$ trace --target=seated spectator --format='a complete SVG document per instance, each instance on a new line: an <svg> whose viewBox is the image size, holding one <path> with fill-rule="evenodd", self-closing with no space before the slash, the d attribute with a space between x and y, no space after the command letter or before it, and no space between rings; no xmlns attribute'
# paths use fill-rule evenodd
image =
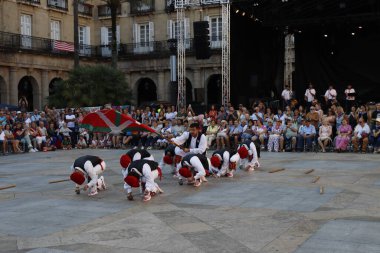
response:
<svg viewBox="0 0 380 253"><path fill-rule="evenodd" d="M157 144L159 147L160 148L164 148L167 146L167 142L168 144L167 138L171 138L169 137L172 136L172 130L170 124L170 122L166 121L164 121L163 126L161 130L161 137L157 140Z"/></svg>
<svg viewBox="0 0 380 253"><path fill-rule="evenodd" d="M307 112L306 118L310 120L311 124L313 125L315 129L318 129L319 124L320 120L320 116L318 112L316 111L315 106L311 106L310 108L310 112L308 114ZM335 119L334 117L334 121L335 123Z"/></svg>
<svg viewBox="0 0 380 253"><path fill-rule="evenodd" d="M263 120L264 119L264 115L260 112L260 108L259 107L255 107L254 110L253 114L250 117L251 120L255 121L259 120Z"/></svg>
<svg viewBox="0 0 380 253"><path fill-rule="evenodd" d="M358 152L359 146L360 142L361 143L362 153L366 153L367 148L368 144L368 138L370 133L370 129L369 127L363 118L360 118L358 122L358 125L355 127L354 132L352 139L352 141L354 148L354 152Z"/></svg>
<svg viewBox="0 0 380 253"><path fill-rule="evenodd" d="M270 119L273 123L274 118L274 114L272 112L271 108L268 107L266 110L266 112L264 116L264 122L267 123L269 122Z"/></svg>
<svg viewBox="0 0 380 253"><path fill-rule="evenodd" d="M254 128L254 136L252 137L252 141L256 141L258 139L260 143L260 147L262 150L265 149L265 145L266 141L268 138L268 131L266 126L262 124L262 122L263 121L259 120L257 122L256 120L256 125Z"/></svg>
<svg viewBox="0 0 380 253"><path fill-rule="evenodd" d="M82 134L79 138L79 139L77 143L76 148L80 149L84 149L87 148L87 143L83 135Z"/></svg>
<svg viewBox="0 0 380 253"><path fill-rule="evenodd" d="M229 141L228 135L229 131L229 126L228 128L227 122L226 120L222 120L220 125L219 130L216 137L217 149L218 150L223 148L223 150L226 146L228 147L230 146Z"/></svg>
<svg viewBox="0 0 380 253"><path fill-rule="evenodd" d="M211 105L211 108L208 114L208 116L211 120L215 120L215 121L217 120L218 112L215 107L215 105Z"/></svg>
<svg viewBox="0 0 380 253"><path fill-rule="evenodd" d="M242 131L243 129L241 125L240 125L238 120L234 120L234 125L231 127L230 128L229 135L231 145L233 143L234 147L231 146L231 148L233 148L237 147L241 138Z"/></svg>
<svg viewBox="0 0 380 253"><path fill-rule="evenodd" d="M278 113L274 116L274 122L278 122L276 121L281 120L281 123L284 125L286 121L285 122L286 117L285 113L282 113L284 112L280 109L278 109Z"/></svg>
<svg viewBox="0 0 380 253"><path fill-rule="evenodd" d="M29 137L32 143L34 149L37 153L39 150L37 148L37 143L36 138L38 135L38 131L36 122L32 122L28 130Z"/></svg>
<svg viewBox="0 0 380 253"><path fill-rule="evenodd" d="M148 137L147 138L146 146L148 150L152 149L152 148L156 143L159 138L158 134L153 133L149 133ZM161 129L162 129L162 125L159 125L157 121L155 120L154 120L151 127L156 133L160 133Z"/></svg>
<svg viewBox="0 0 380 253"><path fill-rule="evenodd" d="M297 150L300 151L304 150L305 148L305 151L310 151L312 147L313 142L316 134L316 130L314 126L314 125L311 124L311 120L309 119L308 118L305 122L305 125L302 125L299 130L299 133L297 139Z"/></svg>
<svg viewBox="0 0 380 253"><path fill-rule="evenodd" d="M380 118L376 118L376 124L373 126L371 135L370 136L370 143L373 145L374 149L374 153L380 153Z"/></svg>
<svg viewBox="0 0 380 253"><path fill-rule="evenodd" d="M206 147L210 148L211 147L214 140L216 140L216 136L219 130L218 124L217 126L215 120L211 120L211 124L207 127L206 134L207 142L208 146Z"/></svg>
<svg viewBox="0 0 380 253"><path fill-rule="evenodd" d="M58 148L62 147L61 146L62 138L59 134L59 129L56 129L54 123L50 123L48 128L47 130L47 134L49 138L51 138L52 145L56 146Z"/></svg>
<svg viewBox="0 0 380 253"><path fill-rule="evenodd" d="M0 124L0 145L2 149L3 153L3 155L7 155L8 153L7 139L6 139L5 135L5 131L3 130L3 126L4 125Z"/></svg>
<svg viewBox="0 0 380 253"><path fill-rule="evenodd" d="M296 147L296 139L298 131L298 126L297 121L289 120L288 118L287 123L284 132L284 138L285 146L285 150L288 151L290 150L295 151Z"/></svg>
<svg viewBox="0 0 380 253"><path fill-rule="evenodd" d="M255 126L254 125L254 121L250 119L248 122L248 125L242 122L243 129L242 136L241 135L242 142L245 142L249 140L249 141L253 138L254 134L254 130Z"/></svg>
<svg viewBox="0 0 380 253"><path fill-rule="evenodd" d="M64 122L60 128L59 130L59 134L60 134L64 137L70 137L70 134L72 130L68 128L66 123Z"/></svg>
<svg viewBox="0 0 380 253"><path fill-rule="evenodd" d="M368 111L367 107L364 105L362 105L357 109L356 114L356 119L359 121L360 118L364 118L363 119L366 124L368 121L368 115L367 111Z"/></svg>
<svg viewBox="0 0 380 253"><path fill-rule="evenodd" d="M321 127L320 125L319 132L318 143L322 149L322 152L325 153L327 145L332 142L331 138L332 134L332 128L327 119L325 118L323 121L323 123Z"/></svg>
<svg viewBox="0 0 380 253"><path fill-rule="evenodd" d="M39 151L42 151L42 146L46 143L47 131L44 125L44 123L43 121L39 121L39 126L37 128L37 134L36 139L37 147Z"/></svg>
<svg viewBox="0 0 380 253"><path fill-rule="evenodd" d="M63 149L64 150L70 150L72 149L71 140L70 136L68 136L64 135L64 138L62 143Z"/></svg>
<svg viewBox="0 0 380 253"><path fill-rule="evenodd" d="M11 130L9 124L6 124L5 127L4 131L5 135L5 139L7 140L7 145L12 145L13 151L15 153L22 153L22 152L19 147L20 140L15 139L14 135Z"/></svg>
<svg viewBox="0 0 380 253"><path fill-rule="evenodd" d="M268 146L267 148L269 153L273 151L278 152L282 150L283 146L283 139L282 135L284 131L281 118L279 117L276 122L275 126L273 127L272 128L270 132L269 131Z"/></svg>
<svg viewBox="0 0 380 253"><path fill-rule="evenodd" d="M356 108L354 105L352 108L351 106L351 111L347 113L348 117L348 123L351 127L353 130L357 124L356 113Z"/></svg>
<svg viewBox="0 0 380 253"><path fill-rule="evenodd" d="M342 123L339 128L337 134L335 146L336 151L339 152L346 151L347 149L347 147L351 139L352 130L351 125L349 125L347 120L345 117L342 121Z"/></svg>

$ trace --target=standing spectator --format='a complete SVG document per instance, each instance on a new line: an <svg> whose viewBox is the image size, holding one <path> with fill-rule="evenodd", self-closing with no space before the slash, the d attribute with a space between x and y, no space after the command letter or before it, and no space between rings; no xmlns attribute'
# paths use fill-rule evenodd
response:
<svg viewBox="0 0 380 253"><path fill-rule="evenodd" d="M338 135L336 138L335 148L338 153L347 150L347 147L351 138L352 130L352 129L351 125L349 125L347 120L345 117L342 121L342 123L338 129Z"/></svg>
<svg viewBox="0 0 380 253"><path fill-rule="evenodd" d="M325 153L327 145L332 142L331 135L332 137L332 128L327 119L324 119L323 122L322 126L319 128L319 132L318 143L322 149L322 152Z"/></svg>
<svg viewBox="0 0 380 253"><path fill-rule="evenodd" d="M307 119L305 123L305 125L303 125L300 127L298 136L297 141L297 149L298 151L302 151L305 147L305 151L310 151L312 147L313 142L316 134L316 130L314 126L314 125L311 124L311 120L309 119Z"/></svg>
<svg viewBox="0 0 380 253"><path fill-rule="evenodd" d="M73 109L69 109L67 115L65 116L65 120L67 124L67 126L70 130L70 135L72 148L74 148L76 144L77 140L77 136L76 125L76 118L72 110Z"/></svg>
<svg viewBox="0 0 380 253"><path fill-rule="evenodd" d="M347 87L347 88L344 93L345 95L345 108L347 112L351 107L355 105L356 94L355 89L353 89L351 84L350 83Z"/></svg>
<svg viewBox="0 0 380 253"><path fill-rule="evenodd" d="M217 125L215 120L211 120L211 124L207 127L206 133L207 143L208 144L207 146L209 149L212 145L212 143L215 139L216 141L216 136L219 130L219 126Z"/></svg>
<svg viewBox="0 0 380 253"><path fill-rule="evenodd" d="M310 81L308 89L307 88L305 94L305 98L307 109L309 109L312 104L313 100L314 101L316 94L316 92L314 88L313 87L312 83Z"/></svg>
<svg viewBox="0 0 380 253"><path fill-rule="evenodd" d="M293 94L288 85L285 85L285 89L282 91L281 95L283 102L283 108L285 108L285 107L290 105L290 101L292 97Z"/></svg>
<svg viewBox="0 0 380 253"><path fill-rule="evenodd" d="M276 152L282 151L283 143L283 139L282 135L284 131L282 121L281 119L277 119L275 126L274 126L269 134L268 143L268 152L272 152L273 150Z"/></svg>
<svg viewBox="0 0 380 253"><path fill-rule="evenodd" d="M324 95L327 107L330 107L333 103L334 102L335 102L337 96L337 92L336 91L331 84L328 89L325 93L325 95Z"/></svg>
<svg viewBox="0 0 380 253"><path fill-rule="evenodd" d="M354 129L357 124L356 113L356 108L354 105L348 113L347 111L348 121L348 122L352 129Z"/></svg>
<svg viewBox="0 0 380 253"><path fill-rule="evenodd" d="M380 153L380 117L376 119L376 123L374 127L373 125L372 132L370 138L370 144L371 142L374 148L374 153Z"/></svg>
<svg viewBox="0 0 380 253"><path fill-rule="evenodd" d="M357 125L354 130L354 134L352 138L352 142L354 147L354 152L358 152L359 146L360 142L361 143L362 153L366 153L367 148L368 144L368 138L370 133L370 129L369 127L363 118L360 118Z"/></svg>

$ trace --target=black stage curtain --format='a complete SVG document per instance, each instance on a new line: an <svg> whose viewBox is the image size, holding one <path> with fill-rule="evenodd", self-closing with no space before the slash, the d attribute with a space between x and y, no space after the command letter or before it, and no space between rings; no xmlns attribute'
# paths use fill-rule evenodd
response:
<svg viewBox="0 0 380 253"><path fill-rule="evenodd" d="M371 25L363 26L362 29L352 27L347 25L324 31L319 28L311 29L296 34L295 46L296 50L296 60L295 83L293 87L296 91L298 98L302 97L310 80L316 88L319 101L330 84L334 85L338 93L338 99L343 101L344 97L343 93L348 84L352 84L358 94L358 102L380 101L380 38L379 28ZM354 36L350 33L355 32ZM327 33L327 37L323 36Z"/></svg>

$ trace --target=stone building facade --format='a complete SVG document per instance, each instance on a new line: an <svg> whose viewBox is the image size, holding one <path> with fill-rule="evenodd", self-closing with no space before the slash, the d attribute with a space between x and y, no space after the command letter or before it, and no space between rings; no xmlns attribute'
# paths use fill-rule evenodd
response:
<svg viewBox="0 0 380 253"><path fill-rule="evenodd" d="M73 68L73 55L72 51L73 33L73 9L72 0L2 0L0 4L0 103L17 105L21 97L25 97L29 103L30 109L35 108L41 109L46 103L46 99L56 80L65 79L69 70ZM125 74L133 94L133 103L140 104L150 101L176 101L176 87L172 87L170 80L169 52L167 40L175 37L178 25L171 0L141 0L132 3L123 2L120 7L117 19L117 39L119 51L119 59L118 66ZM218 102L213 94L220 84L221 60L221 8L217 6L210 6L202 9L190 9L186 11L185 30L187 54L187 100L200 103L209 102ZM79 5L79 20L80 64L110 64L110 59L111 22L109 10L102 1L90 1ZM192 43L193 33L193 21L209 20L212 55L209 60L196 60ZM211 101L206 101L211 96Z"/></svg>

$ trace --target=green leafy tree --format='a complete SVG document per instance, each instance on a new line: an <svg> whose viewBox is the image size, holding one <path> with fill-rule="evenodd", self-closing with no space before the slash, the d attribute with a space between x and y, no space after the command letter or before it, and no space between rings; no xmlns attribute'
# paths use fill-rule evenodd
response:
<svg viewBox="0 0 380 253"><path fill-rule="evenodd" d="M97 65L95 66L81 66L70 71L68 79L57 84L54 89L53 95L48 97L49 105L57 107L73 107L96 106L103 105L109 103L116 105L120 105L125 104L131 98L131 93L128 87L124 74L120 70L104 65Z"/></svg>

